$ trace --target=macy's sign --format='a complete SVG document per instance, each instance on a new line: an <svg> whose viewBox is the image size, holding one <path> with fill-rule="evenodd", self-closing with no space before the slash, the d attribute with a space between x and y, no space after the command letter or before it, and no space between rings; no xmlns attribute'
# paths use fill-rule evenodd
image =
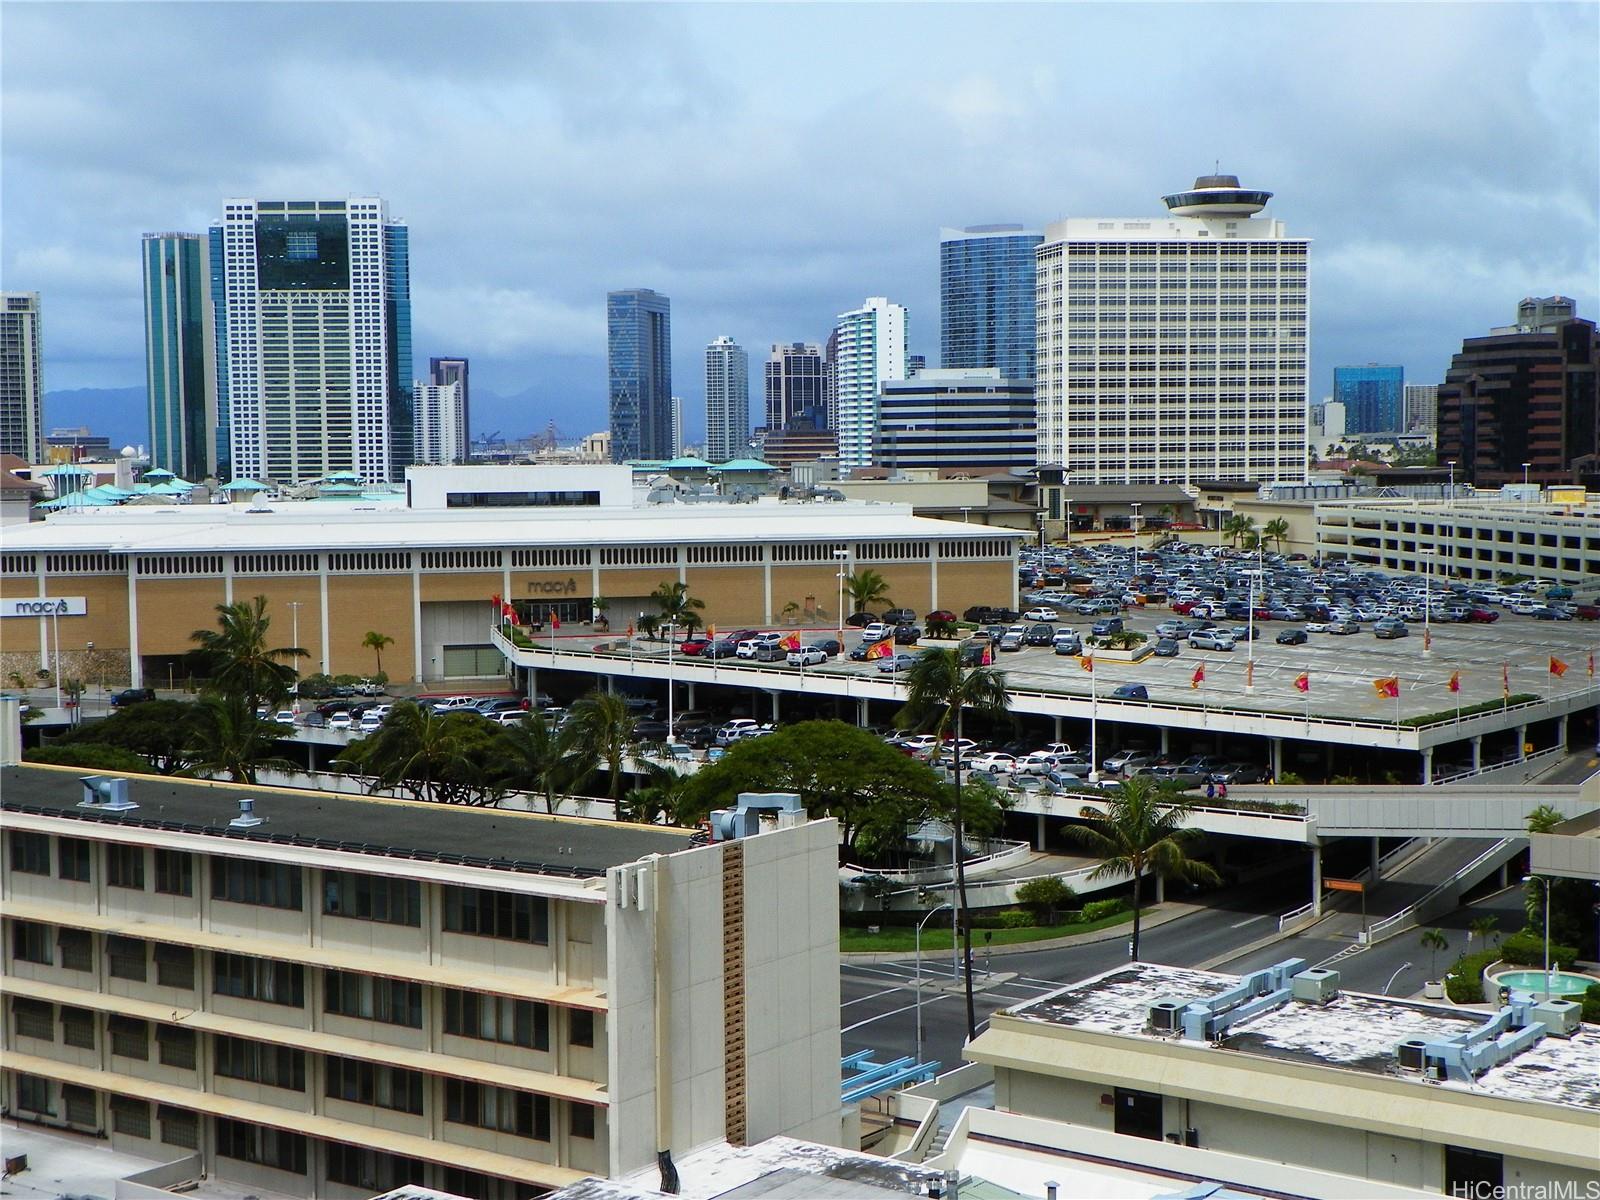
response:
<svg viewBox="0 0 1600 1200"><path fill-rule="evenodd" d="M87 601L85 597L50 597L26 599L6 599L0 602L0 617L14 617L81 616L87 614Z"/></svg>

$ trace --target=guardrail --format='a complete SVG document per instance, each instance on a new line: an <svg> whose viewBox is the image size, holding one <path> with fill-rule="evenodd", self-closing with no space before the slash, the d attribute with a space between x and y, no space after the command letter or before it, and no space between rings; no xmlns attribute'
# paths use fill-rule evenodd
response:
<svg viewBox="0 0 1600 1200"><path fill-rule="evenodd" d="M1512 843L1522 839L1502 838L1408 907L1368 927L1362 945L1371 946L1388 934L1401 932L1417 923L1419 913L1433 901L1444 895L1458 885L1460 881L1486 862L1500 854Z"/></svg>
<svg viewBox="0 0 1600 1200"><path fill-rule="evenodd" d="M954 868L948 864L897 871L889 871L846 863L840 870L841 875L848 873L880 877L891 882L912 885L927 882L948 881ZM1029 857L1034 852L1029 842L1007 840L1002 843L1005 848L974 859L967 859L965 872L970 882L975 871L987 874ZM989 844L997 844L997 840L989 838Z"/></svg>
<svg viewBox="0 0 1600 1200"><path fill-rule="evenodd" d="M1478 768L1445 776L1436 777L1429 781L1429 786L1438 786L1478 777L1488 773L1568 754L1567 747L1554 746L1524 756L1482 765Z"/></svg>
<svg viewBox="0 0 1600 1200"><path fill-rule="evenodd" d="M1315 914L1320 902L1314 900L1281 916L1278 921L1278 930L1280 934L1304 921L1308 917ZM1398 846L1380 857L1378 865L1380 874L1389 863L1415 852L1414 842L1418 839L1408 837ZM1355 879L1364 881L1373 874L1370 866L1355 874ZM1325 889L1324 898L1335 894Z"/></svg>

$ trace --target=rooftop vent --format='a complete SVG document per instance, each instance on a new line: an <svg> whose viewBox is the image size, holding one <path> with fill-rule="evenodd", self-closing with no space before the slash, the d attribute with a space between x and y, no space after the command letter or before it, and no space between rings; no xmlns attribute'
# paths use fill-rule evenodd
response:
<svg viewBox="0 0 1600 1200"><path fill-rule="evenodd" d="M241 798L239 802L239 814L229 822L229 828L236 829L246 829L255 827L263 824L265 819L254 815L254 800L250 798Z"/></svg>
<svg viewBox="0 0 1600 1200"><path fill-rule="evenodd" d="M102 812L121 813L137 810L139 806L128 798L128 779L119 777L88 776L80 778L83 788L83 798L76 807L82 809Z"/></svg>
<svg viewBox="0 0 1600 1200"><path fill-rule="evenodd" d="M1335 998L1339 991L1340 977L1339 972L1316 968L1310 968L1291 977L1291 992L1293 999L1302 1002L1325 1005Z"/></svg>

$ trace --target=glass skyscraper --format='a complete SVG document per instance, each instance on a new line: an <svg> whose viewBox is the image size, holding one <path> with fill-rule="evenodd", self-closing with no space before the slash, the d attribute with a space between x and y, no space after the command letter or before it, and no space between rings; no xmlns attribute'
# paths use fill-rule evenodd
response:
<svg viewBox="0 0 1600 1200"><path fill-rule="evenodd" d="M720 336L707 346L705 353L706 425L706 459L714 464L748 456L750 431L749 412L748 357L746 353L731 337Z"/></svg>
<svg viewBox="0 0 1600 1200"><path fill-rule="evenodd" d="M196 233L145 234L142 244L147 380L151 464L196 482L216 473L217 422L215 352L207 292L206 242Z"/></svg>
<svg viewBox="0 0 1600 1200"><path fill-rule="evenodd" d="M1036 282L1036 249L1044 235L1017 225L1001 224L942 230L940 246L941 282L941 367L945 369L999 369L1003 378L1030 381L1035 377Z"/></svg>
<svg viewBox="0 0 1600 1200"><path fill-rule="evenodd" d="M1370 364L1364 366L1334 367L1334 400L1345 405L1345 433L1401 432L1405 430L1404 389L1404 371L1402 366Z"/></svg>
<svg viewBox="0 0 1600 1200"><path fill-rule="evenodd" d="M629 289L607 293L608 341L608 398L613 462L673 458L670 299L650 289Z"/></svg>

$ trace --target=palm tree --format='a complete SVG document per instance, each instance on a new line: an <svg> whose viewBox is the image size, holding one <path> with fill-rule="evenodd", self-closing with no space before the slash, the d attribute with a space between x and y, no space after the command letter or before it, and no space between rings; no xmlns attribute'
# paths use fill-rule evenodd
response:
<svg viewBox="0 0 1600 1200"><path fill-rule="evenodd" d="M192 761L183 773L208 776L226 774L232 782L254 785L260 769L293 771L294 764L275 753L275 728L257 717L254 706L243 694L214 694L202 697L194 708L191 748Z"/></svg>
<svg viewBox="0 0 1600 1200"><path fill-rule="evenodd" d="M1255 523L1254 518L1243 514L1234 514L1227 519L1223 526L1223 530L1233 546L1238 547L1246 536L1254 531Z"/></svg>
<svg viewBox="0 0 1600 1200"><path fill-rule="evenodd" d="M362 647L374 649L377 665L377 673L382 674L383 670L381 660L381 653L384 648L394 643L394 638L375 631L368 631L365 635L362 642Z"/></svg>
<svg viewBox="0 0 1600 1200"><path fill-rule="evenodd" d="M623 810L618 812L618 819L655 824L662 816L672 821L685 806L687 787L693 776L668 765L640 759L645 777L644 784L631 789L623 801Z"/></svg>
<svg viewBox="0 0 1600 1200"><path fill-rule="evenodd" d="M573 788L595 769L596 759L593 750L578 737L576 723L568 723L564 729L556 730L540 712L532 711L524 718L505 727L503 744L508 752L513 776L544 794L548 812L555 813L555 793Z"/></svg>
<svg viewBox="0 0 1600 1200"><path fill-rule="evenodd" d="M617 693L595 690L579 700L573 707L573 726L576 735L605 766L610 776L610 799L620 803L624 763L630 752L636 722L623 696Z"/></svg>
<svg viewBox="0 0 1600 1200"><path fill-rule="evenodd" d="M952 762L955 784L952 818L952 849L957 895L957 908L962 928L966 966L965 991L969 1039L977 1035L971 973L971 929L967 906L960 746L966 709L992 717L1005 716L1010 704L1003 672L993 667L963 668L957 649L927 649L920 653L906 675L907 703L895 719L900 727L929 729L939 740L932 760L936 765L946 737L953 727L954 738Z"/></svg>
<svg viewBox="0 0 1600 1200"><path fill-rule="evenodd" d="M341 766L366 772L382 787L403 790L426 802L450 797L473 784L465 775L472 770L464 755L467 723L478 718L457 713L440 714L411 702L398 702L377 732L351 746L334 760Z"/></svg>
<svg viewBox="0 0 1600 1200"><path fill-rule="evenodd" d="M1430 951L1430 967L1429 978L1430 982L1438 981L1437 964L1437 953L1441 950L1448 949L1448 940L1443 931L1437 928L1430 928L1423 931L1419 939L1421 946Z"/></svg>
<svg viewBox="0 0 1600 1200"><path fill-rule="evenodd" d="M1269 542L1274 544L1278 550L1282 551L1283 543L1291 531L1288 521L1284 518L1279 517L1267 522L1261 532L1261 539L1264 543Z"/></svg>
<svg viewBox="0 0 1600 1200"><path fill-rule="evenodd" d="M1498 934L1499 922L1497 917L1491 914L1474 918L1469 927L1469 937L1474 936L1480 937L1487 948L1490 939Z"/></svg>
<svg viewBox="0 0 1600 1200"><path fill-rule="evenodd" d="M647 600L657 605L660 610L662 623L670 623L691 631L703 624L703 619L699 614L706 607L702 600L689 596L687 585L681 582L663 582L651 593Z"/></svg>
<svg viewBox="0 0 1600 1200"><path fill-rule="evenodd" d="M878 606L893 606L889 596L889 585L883 575L875 570L867 569L850 574L845 581L845 591L851 602L853 612L865 611Z"/></svg>
<svg viewBox="0 0 1600 1200"><path fill-rule="evenodd" d="M252 715L262 702L275 702L289 693L297 679L296 661L307 656L305 649L297 647L268 648L270 618L266 615L267 599L259 595L250 600L216 606L219 628L196 630L191 635L211 670L210 686L223 694L242 697Z"/></svg>
<svg viewBox="0 0 1600 1200"><path fill-rule="evenodd" d="M1147 871L1163 879L1212 884L1221 883L1212 867L1188 857L1187 848L1200 834L1184 825L1191 807L1164 789L1159 789L1149 777L1137 776L1124 781L1108 795L1104 814L1091 807L1082 808L1080 815L1088 824L1068 826L1063 833L1100 859L1100 865L1089 875L1090 880L1131 875L1133 884L1132 960L1139 959L1142 882Z"/></svg>

